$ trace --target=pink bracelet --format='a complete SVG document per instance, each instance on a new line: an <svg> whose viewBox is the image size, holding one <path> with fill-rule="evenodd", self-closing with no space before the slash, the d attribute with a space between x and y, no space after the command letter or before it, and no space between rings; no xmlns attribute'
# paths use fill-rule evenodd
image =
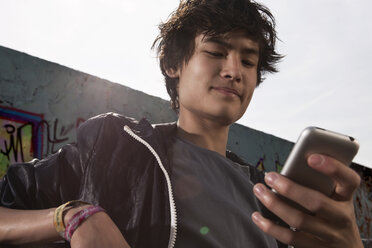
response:
<svg viewBox="0 0 372 248"><path fill-rule="evenodd" d="M73 234L80 225L89 217L93 215L98 212L105 211L104 209L99 206L90 206L86 208L82 210L81 210L74 215L72 217L67 224L64 234L64 239L70 242Z"/></svg>

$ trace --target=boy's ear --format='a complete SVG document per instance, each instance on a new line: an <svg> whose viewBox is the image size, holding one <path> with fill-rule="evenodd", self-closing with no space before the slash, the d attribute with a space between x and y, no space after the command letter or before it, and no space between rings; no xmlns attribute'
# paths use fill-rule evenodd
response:
<svg viewBox="0 0 372 248"><path fill-rule="evenodd" d="M168 68L170 69L166 69L166 74L171 78L179 78L179 70L175 68Z"/></svg>

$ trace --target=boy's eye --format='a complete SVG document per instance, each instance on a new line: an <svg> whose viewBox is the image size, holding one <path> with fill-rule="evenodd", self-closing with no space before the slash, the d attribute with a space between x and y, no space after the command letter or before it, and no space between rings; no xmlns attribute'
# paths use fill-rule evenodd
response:
<svg viewBox="0 0 372 248"><path fill-rule="evenodd" d="M217 57L222 57L225 55L223 53L211 51L207 51L205 52L212 56Z"/></svg>
<svg viewBox="0 0 372 248"><path fill-rule="evenodd" d="M251 62L252 61L246 60L242 60L242 64L248 66L252 66L255 64Z"/></svg>

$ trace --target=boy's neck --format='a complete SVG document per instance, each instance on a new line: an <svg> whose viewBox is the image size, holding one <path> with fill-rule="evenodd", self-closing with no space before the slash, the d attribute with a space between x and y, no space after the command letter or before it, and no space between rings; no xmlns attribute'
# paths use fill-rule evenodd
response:
<svg viewBox="0 0 372 248"><path fill-rule="evenodd" d="M226 126L217 124L211 120L199 119L195 120L190 116L187 118L182 118L181 115L177 123L177 135L200 147L217 152L226 157L226 149L228 137L229 126Z"/></svg>

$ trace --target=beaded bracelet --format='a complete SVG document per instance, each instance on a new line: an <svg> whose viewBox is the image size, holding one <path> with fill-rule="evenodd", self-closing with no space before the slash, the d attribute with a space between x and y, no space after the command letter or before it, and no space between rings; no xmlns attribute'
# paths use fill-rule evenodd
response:
<svg viewBox="0 0 372 248"><path fill-rule="evenodd" d="M70 242L73 234L80 225L88 218L98 212L105 211L104 209L99 206L90 206L78 212L71 218L67 224L63 237L66 241Z"/></svg>
<svg viewBox="0 0 372 248"><path fill-rule="evenodd" d="M71 209L71 208L87 204L90 204L85 202L77 200L73 200L65 203L61 205L54 211L54 215L53 222L55 228L58 233L63 237L65 229L64 221L63 219L65 214L67 210Z"/></svg>

